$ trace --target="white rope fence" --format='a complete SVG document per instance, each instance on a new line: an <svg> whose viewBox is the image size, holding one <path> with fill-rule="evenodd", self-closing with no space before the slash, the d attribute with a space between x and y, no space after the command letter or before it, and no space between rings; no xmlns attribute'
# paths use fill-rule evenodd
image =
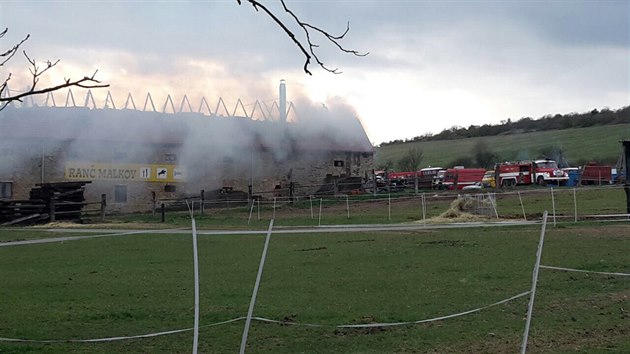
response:
<svg viewBox="0 0 630 354"><path fill-rule="evenodd" d="M189 328L179 329L152 333L139 335L110 337L90 339L62 339L42 340L24 339L0 337L0 341L9 342L21 342L45 344L56 343L80 343L103 342L110 342L134 339L148 338L193 331L193 327ZM199 328L205 328L228 324L234 322L246 319L244 316L232 319L201 326Z"/></svg>
<svg viewBox="0 0 630 354"><path fill-rule="evenodd" d="M426 319L405 322L385 323L353 324L333 324L329 325L325 324L315 324L291 322L275 320L259 317L251 316L251 320L270 323L275 323L285 325L295 325L313 327L348 328L364 328L375 327L398 326L404 326L439 321L471 314L485 310L520 298L528 295L530 291L527 291L485 306L457 313ZM155 337L193 331L195 328L190 328L178 329L153 333L139 335L110 337L90 339L63 339L41 340L13 338L0 337L0 341L11 342L48 343L71 343L108 342ZM249 317L243 316L232 319L213 323L201 326L198 328L208 328L227 324L247 319Z"/></svg>
<svg viewBox="0 0 630 354"><path fill-rule="evenodd" d="M260 317L254 318L260 321L285 325L293 325L313 327L323 327L346 328L365 328L382 327L405 326L439 321L462 316L471 314L512 301L530 294L531 292L527 291L506 299L481 307L453 314L421 320L401 322L370 323L368 324L352 324L330 325L313 324L283 321L273 320Z"/></svg>
<svg viewBox="0 0 630 354"><path fill-rule="evenodd" d="M551 266L540 265L540 268L543 268L553 270L558 270L570 272L576 272L587 273L604 275L615 276L630 276L630 273L608 272L593 271L576 269L559 267Z"/></svg>

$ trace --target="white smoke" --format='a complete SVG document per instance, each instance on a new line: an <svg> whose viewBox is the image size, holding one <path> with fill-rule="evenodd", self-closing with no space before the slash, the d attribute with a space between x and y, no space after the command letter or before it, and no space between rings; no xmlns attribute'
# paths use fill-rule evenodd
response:
<svg viewBox="0 0 630 354"><path fill-rule="evenodd" d="M10 179L15 170L24 170L26 165L33 167L28 173L37 173L39 160L57 156L61 160L90 160L83 162L104 163L121 161L129 163L147 163L162 162L165 152L175 152L177 164L186 171L189 190L194 191L200 188L219 189L226 178L242 178L250 174L254 178L262 178L271 171L289 174L296 163L308 164L311 159L315 161L327 151L370 151L371 145L353 108L341 99L331 99L324 103L315 103L298 96L289 115L290 123L279 123L277 116L265 121L253 120L247 117L229 117L209 116L197 113L180 113L172 114L121 109L55 108L51 107L8 107L0 113L0 148L11 156L11 163L0 163L0 179ZM272 161L264 161L258 151L269 152Z"/></svg>

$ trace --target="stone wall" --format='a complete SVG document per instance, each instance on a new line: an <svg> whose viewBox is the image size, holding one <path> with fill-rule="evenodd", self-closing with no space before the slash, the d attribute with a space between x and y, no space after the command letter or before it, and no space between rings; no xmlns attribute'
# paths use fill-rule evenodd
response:
<svg viewBox="0 0 630 354"><path fill-rule="evenodd" d="M69 180L66 166L76 161L101 166L128 164L140 164L181 166L185 174L185 180L164 182L154 181L126 180L122 178L99 178L96 173L83 179L93 181L86 186L85 196L88 202L99 202L103 193L107 196L108 212L148 211L152 208L154 199L160 200L199 196L201 189L210 192L226 188L247 193L253 180L253 194L266 199L289 196L289 187L293 182L295 195L310 195L322 190L323 186L348 177L364 178L373 168L373 152L318 151L304 151L294 150L280 155L262 148L258 149L247 148L228 156L216 156L210 146L205 147L206 154L202 154L199 160L187 161L180 159L180 146L171 144L157 145L146 145L98 142L66 143L62 141L17 141L5 140L0 143L0 182L11 182L13 193L11 199L28 199L30 189L38 183L47 182L60 182Z"/></svg>

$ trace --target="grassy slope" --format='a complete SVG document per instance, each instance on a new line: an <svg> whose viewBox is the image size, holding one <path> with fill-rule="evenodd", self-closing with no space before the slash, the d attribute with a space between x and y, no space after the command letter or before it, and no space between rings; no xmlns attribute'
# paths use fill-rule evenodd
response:
<svg viewBox="0 0 630 354"><path fill-rule="evenodd" d="M409 148L418 147L424 151L422 166L446 166L452 161L460 157L469 156L474 145L479 141L484 141L490 146L492 151L499 155L500 160L506 160L536 158L540 150L554 145L562 147L570 163L586 160L602 160L614 163L620 154L621 148L620 139L630 139L630 124L623 124L619 125L601 126L586 128L580 128L519 134L440 141L424 142L414 142L378 147L376 159L377 165L389 160L396 162Z"/></svg>

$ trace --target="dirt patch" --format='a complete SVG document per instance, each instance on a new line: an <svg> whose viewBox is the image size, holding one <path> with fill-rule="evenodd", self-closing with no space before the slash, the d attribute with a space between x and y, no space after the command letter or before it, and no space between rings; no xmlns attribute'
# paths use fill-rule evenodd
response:
<svg viewBox="0 0 630 354"><path fill-rule="evenodd" d="M361 239L359 240L348 240L338 241L338 243L347 243L364 242L373 242L376 240L374 239Z"/></svg>
<svg viewBox="0 0 630 354"><path fill-rule="evenodd" d="M440 216L427 219L426 223L437 224L449 223L458 222L476 222L493 221L497 221L501 219L493 218L470 214L471 213L460 213L459 215L446 217Z"/></svg>
<svg viewBox="0 0 630 354"><path fill-rule="evenodd" d="M621 224L617 225L606 225L606 227L596 226L585 226L581 227L577 230L572 229L570 230L560 230L563 232L574 235L578 235L593 236L601 238L619 238L628 239L630 232L630 226L626 224Z"/></svg>
<svg viewBox="0 0 630 354"><path fill-rule="evenodd" d="M315 247L317 248L312 248L302 249L294 250L297 252L301 252L314 251L325 250L328 248L326 247Z"/></svg>
<svg viewBox="0 0 630 354"><path fill-rule="evenodd" d="M578 331L574 333L570 334L557 335L552 338L531 338L527 348L529 353L546 353L552 350L556 352L566 351L587 352L596 348L604 349L612 353L619 352L616 344L625 342L630 335L630 325L623 326L621 325L616 325L609 328Z"/></svg>
<svg viewBox="0 0 630 354"><path fill-rule="evenodd" d="M593 348L604 348L616 353L616 346L620 343L626 341L630 334L630 312L625 308L630 298L630 290L623 290L618 292L599 294L570 300L578 308L597 309L599 316L610 316L617 317L623 321L617 324L611 324L607 327L594 328L586 323L583 328L553 336L535 336L531 338L531 342L528 346L528 352L545 352L551 349L556 350L578 351L585 352ZM546 306L541 310L553 313L562 313L566 308L566 301L559 300ZM577 313L565 316L567 321L579 322L583 320Z"/></svg>
<svg viewBox="0 0 630 354"><path fill-rule="evenodd" d="M105 223L87 224L68 222L53 222L51 223L31 226L32 228L37 229L62 228L75 229L159 229L164 227L155 224L141 223Z"/></svg>
<svg viewBox="0 0 630 354"><path fill-rule="evenodd" d="M344 328L335 329L334 334L337 336L366 335L371 335L381 333L392 327L373 326L375 327ZM364 316L356 322L362 324L373 324L380 323L375 317L371 316Z"/></svg>
<svg viewBox="0 0 630 354"><path fill-rule="evenodd" d="M441 240L437 241L433 241L423 242L420 244L425 245L434 245L441 246L454 247L471 246L475 246L478 244L476 243L469 243L463 240Z"/></svg>
<svg viewBox="0 0 630 354"><path fill-rule="evenodd" d="M543 337L532 335L530 334L527 347L527 353L545 353L574 352L587 353L597 348L598 349L613 353L621 353L620 349L618 345L625 342L630 334L630 325L614 325L607 328L582 330L574 332L556 333L552 335ZM517 353L522 343L522 337L511 334L502 334L488 333L487 337L475 342L466 343L465 347L457 346L452 346L435 348L433 352L438 353Z"/></svg>
<svg viewBox="0 0 630 354"><path fill-rule="evenodd" d="M583 298L577 299L571 299L570 301L582 307L597 308L602 308L608 305L620 304L620 305L630 301L630 290L623 290L623 291L601 294L597 294ZM559 300L546 306L545 311L554 312L561 310L567 306L565 304L567 300ZM623 309L619 314L625 318L630 316L630 309ZM575 280L575 278L570 277L571 280Z"/></svg>

